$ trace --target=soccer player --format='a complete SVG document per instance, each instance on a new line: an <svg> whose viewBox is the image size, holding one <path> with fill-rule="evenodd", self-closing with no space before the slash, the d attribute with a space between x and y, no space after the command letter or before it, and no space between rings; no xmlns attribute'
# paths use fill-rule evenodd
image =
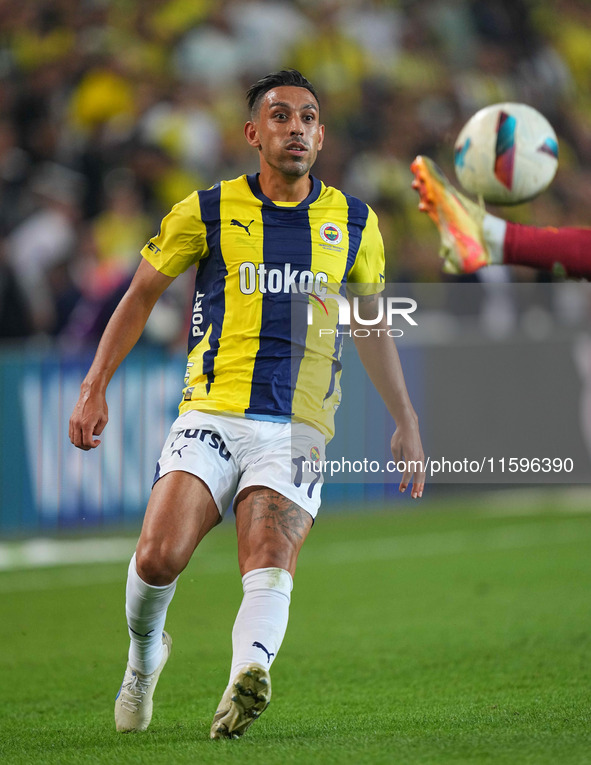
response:
<svg viewBox="0 0 591 765"><path fill-rule="evenodd" d="M558 265L567 276L575 278L591 278L591 228L541 228L508 222L490 214L456 190L449 182L439 167L429 157L419 156L410 165L415 177L412 186L418 191L420 198L419 209L428 214L437 226L441 237L440 255L444 261L443 270L449 273L460 274L471 273L483 267L496 264L529 266L537 269L551 271Z"/></svg>
<svg viewBox="0 0 591 765"><path fill-rule="evenodd" d="M211 738L238 738L265 709L272 694L269 672L285 634L296 559L320 505L320 475L304 463L323 459L325 442L332 436L334 412L339 402L339 344L329 332L320 338L306 322L310 312L336 319L340 301L330 299L328 285L358 287L360 315L351 319L351 331L376 314L377 294L384 270L384 252L375 214L366 204L324 184L309 173L325 137L315 88L296 70L268 74L248 90L250 117L244 128L247 142L259 153L260 173L222 182L205 191L197 191L173 207L142 252L142 262L104 332L70 420L70 441L83 450L94 449L107 422L106 389L112 374L139 338L154 303L174 278L195 264L197 270L186 376L179 412L162 450L137 547L128 569L126 612L130 641L127 669L115 705L116 728L121 731L145 730L151 721L153 691L171 650L171 637L162 629L178 578L202 538L220 522L223 511L232 504L236 517L239 565L245 593L232 631L233 654L229 682L213 719ZM413 462L402 476L401 491L412 481L411 497L421 498L424 483L423 454L416 415L410 402L395 345L383 330L356 341L360 357L395 421L392 455Z"/></svg>

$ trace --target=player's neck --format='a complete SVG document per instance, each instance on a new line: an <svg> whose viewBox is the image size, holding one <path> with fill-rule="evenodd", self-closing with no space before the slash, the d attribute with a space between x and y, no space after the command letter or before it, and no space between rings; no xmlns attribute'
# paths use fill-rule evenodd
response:
<svg viewBox="0 0 591 765"><path fill-rule="evenodd" d="M276 173L270 172L268 168L262 167L259 176L259 185L262 192L265 196L273 201L284 202L301 202L311 193L312 183L308 173L307 175L295 178L287 177Z"/></svg>

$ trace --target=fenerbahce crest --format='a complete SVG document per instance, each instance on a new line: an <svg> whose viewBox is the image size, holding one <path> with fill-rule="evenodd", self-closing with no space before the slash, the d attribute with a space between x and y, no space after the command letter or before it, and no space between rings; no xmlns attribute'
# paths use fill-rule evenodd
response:
<svg viewBox="0 0 591 765"><path fill-rule="evenodd" d="M327 245L331 245L338 251L342 250L342 247L338 247L344 237L341 230L336 224L328 222L322 225L320 229L320 235L322 239Z"/></svg>

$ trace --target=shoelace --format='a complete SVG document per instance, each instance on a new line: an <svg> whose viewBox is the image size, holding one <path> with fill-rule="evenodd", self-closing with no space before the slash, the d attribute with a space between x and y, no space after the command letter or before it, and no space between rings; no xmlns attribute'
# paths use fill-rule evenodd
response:
<svg viewBox="0 0 591 765"><path fill-rule="evenodd" d="M122 706L130 712L136 712L142 700L142 696L146 694L150 687L152 675L141 677L136 673L133 673L127 682L123 683L120 697Z"/></svg>

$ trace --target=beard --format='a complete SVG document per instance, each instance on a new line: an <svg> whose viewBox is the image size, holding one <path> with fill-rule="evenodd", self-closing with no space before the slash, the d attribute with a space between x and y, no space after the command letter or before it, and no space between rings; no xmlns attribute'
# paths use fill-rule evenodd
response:
<svg viewBox="0 0 591 765"><path fill-rule="evenodd" d="M287 161L283 162L279 165L279 169L283 172L284 175L292 177L301 177L307 174L312 166L308 161L301 161L296 159L296 160Z"/></svg>
<svg viewBox="0 0 591 765"><path fill-rule="evenodd" d="M265 158L267 163L278 170L287 177L298 178L304 176L309 172L315 161L316 155L312 156L309 151L305 156L300 157L284 156L276 158ZM263 147L259 145L259 151L263 153Z"/></svg>

